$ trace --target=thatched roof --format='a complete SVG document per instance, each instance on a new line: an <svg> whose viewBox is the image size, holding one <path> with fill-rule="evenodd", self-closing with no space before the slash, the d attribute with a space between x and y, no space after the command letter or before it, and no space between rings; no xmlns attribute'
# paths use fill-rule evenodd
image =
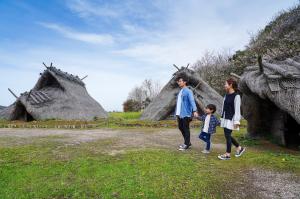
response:
<svg viewBox="0 0 300 199"><path fill-rule="evenodd" d="M171 79L164 87L159 94L147 107L143 112L141 118L143 120L161 120L165 119L169 116L175 112L176 103L177 97L178 92L179 94L180 89L177 84L176 78L183 75L187 77L189 81L189 88L193 91L195 99L199 112L203 112L206 105L211 103L217 105L217 111L221 112L222 101L222 97L212 88L205 82L203 81L197 73L187 67L182 67L180 70L178 67L178 72L174 73Z"/></svg>
<svg viewBox="0 0 300 199"><path fill-rule="evenodd" d="M93 99L88 93L82 80L77 76L72 75L62 71L52 66L45 70L32 90L21 94L21 96L17 98L16 102L10 106L0 111L0 117L11 120L36 120L53 119L76 120L91 120L96 117L101 118L106 118L107 114L100 104Z"/></svg>
<svg viewBox="0 0 300 199"><path fill-rule="evenodd" d="M247 127L249 135L255 137L265 136L274 138L274 140L280 144L287 146L296 147L300 146L300 63L300 56L294 56L296 57L286 59L282 61L274 60L268 60L260 61L258 66L250 66L245 69L240 81L240 88L243 93L242 100L242 111L244 118L249 122Z"/></svg>
<svg viewBox="0 0 300 199"><path fill-rule="evenodd" d="M240 86L242 91L246 93L250 90L253 94L254 93L263 99L267 99L271 101L282 110L287 112L300 124L300 61L300 56L297 56L292 59L291 58L283 60L284 61L268 60L262 61L261 68L258 66L250 66L245 69L240 81Z"/></svg>

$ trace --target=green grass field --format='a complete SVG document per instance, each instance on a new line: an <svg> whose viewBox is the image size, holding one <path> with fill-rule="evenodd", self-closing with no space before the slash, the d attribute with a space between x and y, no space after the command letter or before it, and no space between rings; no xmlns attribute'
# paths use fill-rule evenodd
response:
<svg viewBox="0 0 300 199"><path fill-rule="evenodd" d="M86 129L107 128L142 128L140 127L149 128L159 128L163 127L168 128L173 128L177 126L176 120L152 121L143 121L139 120L140 116L141 116L141 112L110 112L107 119L96 118L92 121L78 121L74 120L70 121L58 120L53 119L47 120L26 122L20 121L12 121L0 120L0 128L48 128L71 129ZM197 121L193 121L192 126L199 126L201 122Z"/></svg>
<svg viewBox="0 0 300 199"><path fill-rule="evenodd" d="M231 192L242 183L246 187L248 182L244 174L248 172L253 168L283 173L292 173L295 177L300 177L300 153L282 148L264 140L250 140L245 135L246 131L243 127L240 132L236 134L242 144L247 146L247 153L240 158L233 158L229 161L220 161L215 156L225 151L215 148L211 154L205 156L198 150L191 150L183 153L175 149L150 147L146 148L124 147L125 153L110 155L104 152L115 144L115 139L96 140L92 142L83 143L75 145L67 145L56 140L61 136L48 136L34 140L30 143L19 145L0 145L0 198L112 198L234 198L238 196ZM213 143L224 143L224 138L220 127L213 139ZM9 142L15 142L9 137L3 137L0 143ZM124 118L124 115L114 113L114 117ZM138 114L132 114L127 118L135 118ZM153 137L155 134L159 129L153 129ZM246 188L249 192L253 191L250 186ZM193 136L196 136L197 131L193 130ZM142 131L146 127L138 127Z"/></svg>
<svg viewBox="0 0 300 199"><path fill-rule="evenodd" d="M60 156L52 152L57 149L58 143L49 141L45 143L11 148L0 148L1 159L0 174L0 198L204 198L218 198L226 194L225 187L232 189L238 179L242 178L242 171L254 167L283 171L294 172L300 175L300 161L299 156L284 153L276 153L269 151L247 151L247 157L224 162L216 159L217 152L206 157L198 152L182 153L174 151L156 149L142 150L130 150L125 154L113 156L103 154L94 150L101 151L102 142L98 142L72 147L61 148Z"/></svg>

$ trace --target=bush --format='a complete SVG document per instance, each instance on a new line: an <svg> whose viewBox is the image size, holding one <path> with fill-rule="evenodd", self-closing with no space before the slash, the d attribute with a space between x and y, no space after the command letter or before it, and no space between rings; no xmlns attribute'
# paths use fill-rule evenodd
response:
<svg viewBox="0 0 300 199"><path fill-rule="evenodd" d="M123 111L126 112L137 112L141 110L142 106L143 105L139 102L131 99L126 100L123 104Z"/></svg>

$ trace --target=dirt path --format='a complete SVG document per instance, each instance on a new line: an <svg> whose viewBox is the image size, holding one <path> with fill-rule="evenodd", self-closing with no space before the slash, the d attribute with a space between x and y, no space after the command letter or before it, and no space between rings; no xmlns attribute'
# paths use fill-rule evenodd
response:
<svg viewBox="0 0 300 199"><path fill-rule="evenodd" d="M85 130L73 130L37 129L0 129L0 145L6 147L12 147L20 145L30 144L38 141L49 140L60 142L65 145L76 145L89 142L110 140L113 142L106 149L106 154L115 155L119 153L124 153L127 148L161 148L177 150L178 145L182 142L182 137L177 129L135 129L117 130L107 129ZM254 168L250 171L247 171L243 179L241 187L234 191L234 196L238 195L242 198L300 198L300 177L287 173L280 173L272 171L265 171L261 169ZM203 143L198 140L196 132L192 132L191 141L193 145L192 150L200 151L204 147ZM214 143L213 145L214 149L225 151L225 144Z"/></svg>
<svg viewBox="0 0 300 199"><path fill-rule="evenodd" d="M149 147L154 148L177 148L179 144L181 144L183 140L178 130L174 129L165 129L161 130L157 129L133 129L117 130L107 129L85 130L68 130L42 129L0 129L0 144L6 146L13 146L18 145L29 144L35 141L39 138L45 138L47 137L53 140L64 143L68 145L77 144L94 141L111 139L115 141L114 144L114 148L124 149L125 148L145 148ZM197 137L197 133L195 131L191 137L191 141L193 144L193 149L201 150L204 147ZM224 148L224 144L213 144L214 148ZM9 139L3 139L4 138L11 138Z"/></svg>

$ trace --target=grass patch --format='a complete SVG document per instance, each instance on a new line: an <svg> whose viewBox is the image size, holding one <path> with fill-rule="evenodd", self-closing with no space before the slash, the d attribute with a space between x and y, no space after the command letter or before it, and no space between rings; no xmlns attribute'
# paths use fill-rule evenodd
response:
<svg viewBox="0 0 300 199"><path fill-rule="evenodd" d="M109 115L109 117L124 119L129 120L135 119L139 119L141 116L141 112L110 112Z"/></svg>
<svg viewBox="0 0 300 199"><path fill-rule="evenodd" d="M300 162L299 153L291 154L284 151L280 152L275 152L269 149L259 150L250 147L245 155L240 158L233 158L229 161L221 161L216 158L217 154L221 152L216 149L209 155L203 155L197 150L193 150L183 153L175 150L151 149L144 150L134 149L129 150L124 154L117 154L113 156L103 153L104 149L108 149L114 145L115 141L111 139L77 145L67 146L55 141L50 137L37 140L32 144L12 147L0 147L0 198L228 198L233 194L225 191L234 189L236 181L242 178L245 171L254 167L292 173L300 176Z"/></svg>
<svg viewBox="0 0 300 199"><path fill-rule="evenodd" d="M80 121L72 120L74 121L56 120L32 121L33 122L13 121L0 121L0 128L43 128L47 129L51 128L62 129L86 129L109 128L173 128L177 127L177 120L150 121L135 119L129 115L128 116L122 116L118 117L116 116L112 116L107 119L99 119L92 121ZM200 121L194 121L191 123L191 127L200 127ZM124 119L124 117L130 117L133 119Z"/></svg>
<svg viewBox="0 0 300 199"><path fill-rule="evenodd" d="M150 121L144 120L140 120L141 112L109 112L109 118L106 119L96 118L92 121L88 121L72 120L70 121L54 119L50 119L39 121L23 122L25 121L12 121L0 120L0 128L43 128L47 129L51 128L62 129L86 129L109 128L122 128L120 129L127 128L177 128L177 121L175 120ZM199 120L194 120L190 124L191 128L200 128L202 124ZM243 129L247 124L247 120L241 120L241 126Z"/></svg>

